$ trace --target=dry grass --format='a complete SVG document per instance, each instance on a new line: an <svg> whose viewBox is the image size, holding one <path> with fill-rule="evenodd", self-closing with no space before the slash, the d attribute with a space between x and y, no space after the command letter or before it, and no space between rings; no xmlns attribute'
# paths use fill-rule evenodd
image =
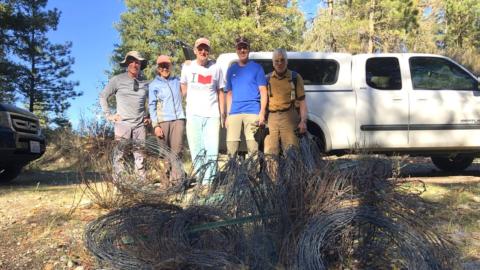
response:
<svg viewBox="0 0 480 270"><path fill-rule="evenodd" d="M467 260L472 259L480 260L480 182L474 183L452 184L427 184L427 191L421 196L427 201L432 203L433 208L429 213L428 218L438 226L443 231L451 236L451 237L461 249L463 257Z"/></svg>
<svg viewBox="0 0 480 270"><path fill-rule="evenodd" d="M97 262L84 247L83 236L85 225L107 212L97 205L99 203L92 196L84 193L86 186L82 184L73 168L77 166L78 158L75 151L64 151L53 144L42 160L30 167L32 171L22 175L19 179L6 186L0 186L0 269L73 269L80 265L87 269L98 269ZM425 193L422 185L416 182L407 183L409 191L421 195L425 202L415 205L414 209L442 232L452 237L461 251L462 262L480 261L479 237L480 233L480 179L479 175L468 176L476 182L451 184L427 184ZM106 187L107 183L98 177L98 174L87 174L97 191L101 191L100 197L105 199L112 195L110 187ZM463 175L438 175L438 183L451 177L463 178ZM394 166L403 171L403 160L393 159ZM358 157L350 156L344 162L346 166ZM102 144L93 144L90 140L91 150L100 148ZM54 156L59 150L63 151L61 155ZM411 179L423 179L421 175ZM426 176L433 174L427 170ZM64 173L55 171L71 171ZM398 171L393 175L401 175ZM23 253L26 256L16 256ZM73 139L71 145L75 145Z"/></svg>
<svg viewBox="0 0 480 270"><path fill-rule="evenodd" d="M71 175L63 173L25 173L8 186L1 186L0 191L0 239L0 269L70 269L67 265L75 266L82 265L87 269L94 269L94 261L83 246L83 229L86 224L105 212L97 208L93 208L90 200L82 195L83 191L82 187Z"/></svg>

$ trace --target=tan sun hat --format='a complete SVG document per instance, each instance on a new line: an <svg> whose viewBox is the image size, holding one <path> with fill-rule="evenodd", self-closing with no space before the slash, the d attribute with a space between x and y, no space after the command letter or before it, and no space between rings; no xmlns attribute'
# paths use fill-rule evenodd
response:
<svg viewBox="0 0 480 270"><path fill-rule="evenodd" d="M120 64L121 67L126 67L128 62L127 61L129 57L134 58L137 60L139 60L141 63L141 69L143 69L145 68L147 64L147 60L137 51L130 51L125 55L124 59Z"/></svg>
<svg viewBox="0 0 480 270"><path fill-rule="evenodd" d="M157 65L161 63L167 63L171 64L171 61L169 56L165 55L162 55L158 56L158 57L156 61Z"/></svg>
<svg viewBox="0 0 480 270"><path fill-rule="evenodd" d="M201 45L203 44L208 46L210 49L210 42L207 38L201 37L203 38L200 38L195 41L194 48L196 48Z"/></svg>

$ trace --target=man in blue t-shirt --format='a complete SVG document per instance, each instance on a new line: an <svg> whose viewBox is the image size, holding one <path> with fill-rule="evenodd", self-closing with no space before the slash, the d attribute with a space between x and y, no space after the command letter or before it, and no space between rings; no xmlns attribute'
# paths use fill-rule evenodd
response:
<svg viewBox="0 0 480 270"><path fill-rule="evenodd" d="M227 106L227 110L228 116L225 121L225 125L227 128L227 136L226 141L228 155L233 156L238 151L242 126L243 128L249 155L258 151L258 144L253 137L257 126L263 126L265 122L265 118L267 102L267 92L265 74L263 68L257 63L249 59L250 45L249 41L245 37L236 38L236 52L239 58L238 62L231 65L228 70L226 78Z"/></svg>

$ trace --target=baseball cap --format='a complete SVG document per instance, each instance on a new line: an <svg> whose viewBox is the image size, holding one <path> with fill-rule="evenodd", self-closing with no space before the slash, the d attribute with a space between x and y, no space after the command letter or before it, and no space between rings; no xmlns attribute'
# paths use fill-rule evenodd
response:
<svg viewBox="0 0 480 270"><path fill-rule="evenodd" d="M237 47L242 44L247 45L249 47L250 47L250 43L248 39L244 37L238 37L235 41L236 47Z"/></svg>
<svg viewBox="0 0 480 270"><path fill-rule="evenodd" d="M165 55L162 55L158 56L158 57L156 61L157 65L161 63L167 63L171 64L171 61L169 56Z"/></svg>
<svg viewBox="0 0 480 270"><path fill-rule="evenodd" d="M210 46L210 42L207 38L201 37L203 38L200 38L195 41L194 48L196 48L202 44L207 45L209 48Z"/></svg>

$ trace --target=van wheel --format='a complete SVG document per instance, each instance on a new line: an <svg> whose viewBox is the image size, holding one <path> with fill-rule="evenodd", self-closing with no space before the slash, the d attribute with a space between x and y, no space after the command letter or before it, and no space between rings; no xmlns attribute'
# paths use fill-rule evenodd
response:
<svg viewBox="0 0 480 270"><path fill-rule="evenodd" d="M9 182L17 177L20 173L23 167L21 166L7 166L9 167L0 168L0 184Z"/></svg>
<svg viewBox="0 0 480 270"><path fill-rule="evenodd" d="M312 136L313 141L315 142L320 151L320 152L325 153L326 151L326 146L325 139L324 135L322 131L315 123L311 121L307 121L307 130Z"/></svg>
<svg viewBox="0 0 480 270"><path fill-rule="evenodd" d="M460 171L464 170L471 165L474 159L474 157L473 156L465 155L457 155L452 157L438 156L432 156L431 159L433 164L439 169L445 171Z"/></svg>

